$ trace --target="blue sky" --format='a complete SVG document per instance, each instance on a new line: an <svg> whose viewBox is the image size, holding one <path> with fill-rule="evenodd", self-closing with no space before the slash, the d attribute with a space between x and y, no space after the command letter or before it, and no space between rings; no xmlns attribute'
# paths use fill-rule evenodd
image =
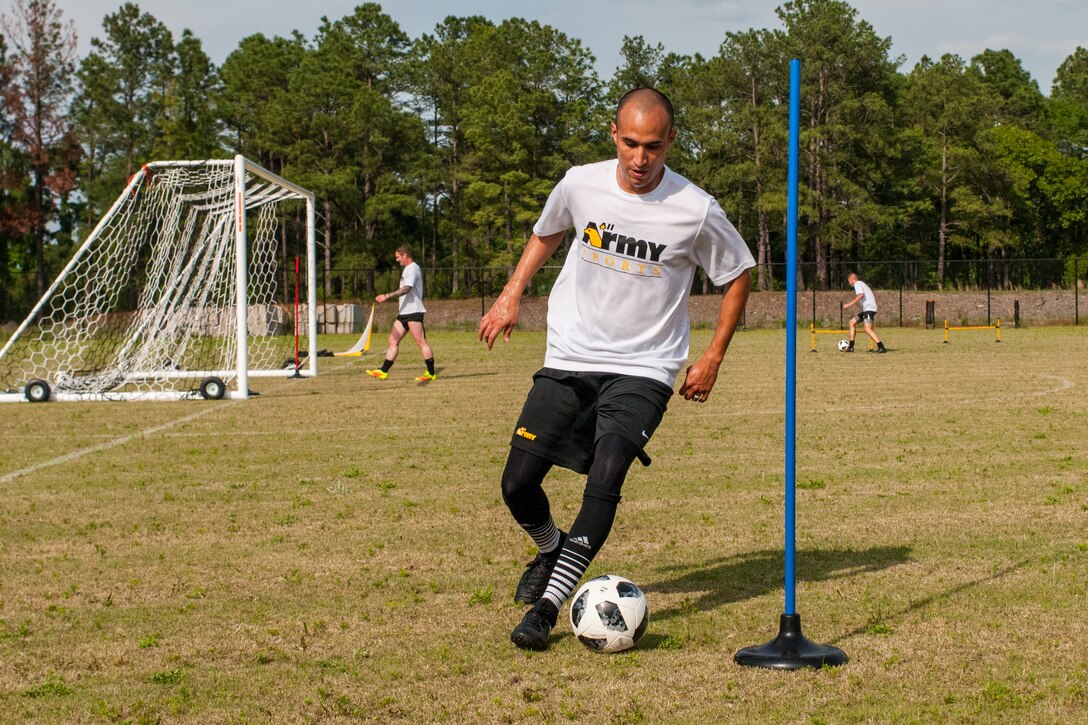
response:
<svg viewBox="0 0 1088 725"><path fill-rule="evenodd" d="M624 36L642 35L649 43L662 43L669 52L715 54L726 31L780 27L774 9L783 3L758 0L558 0L530 2L525 0L388 0L380 5L413 38L430 31L446 16L482 15L496 21L515 16L538 20L581 40L596 55L598 72L607 79L620 62L619 50ZM1047 94L1058 65L1079 46L1088 47L1088 0L855 0L851 3L881 37L892 37L894 54L907 56L902 71L907 72L924 53L934 58L951 51L967 58L987 48L1012 50ZM350 13L359 0L169 0L137 0L139 7L165 23L177 36L186 27L194 31L215 63L221 63L244 36L259 32L269 35L285 35L296 29L311 38L324 15L335 19ZM75 21L82 55L89 49L90 38L101 34L101 19L121 6L121 0L58 0L66 18ZM0 0L0 9L7 14L13 0Z"/></svg>

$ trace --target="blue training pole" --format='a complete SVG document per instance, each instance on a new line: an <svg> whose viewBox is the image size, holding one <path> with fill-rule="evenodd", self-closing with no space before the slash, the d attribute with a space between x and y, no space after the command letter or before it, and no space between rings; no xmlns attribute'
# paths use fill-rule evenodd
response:
<svg viewBox="0 0 1088 725"><path fill-rule="evenodd" d="M797 249L799 134L800 104L800 59L792 59L790 63L790 94L788 164L787 269L785 439L785 531L784 554L785 584L785 614L795 614L795 525L796 405Z"/></svg>
<svg viewBox="0 0 1088 725"><path fill-rule="evenodd" d="M841 666L849 659L839 648L813 643L802 634L800 617L795 608L795 497L796 439L797 261L798 174L800 111L800 60L794 59L790 63L789 148L788 171L787 260L786 364L785 399L785 525L784 559L785 579L785 607L780 619L778 635L767 644L743 648L733 657L737 663L746 666L790 670L808 667Z"/></svg>

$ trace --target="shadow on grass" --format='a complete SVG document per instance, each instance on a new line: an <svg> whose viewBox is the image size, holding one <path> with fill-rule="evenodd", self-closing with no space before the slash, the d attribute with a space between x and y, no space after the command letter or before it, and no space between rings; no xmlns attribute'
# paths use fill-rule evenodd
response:
<svg viewBox="0 0 1088 725"><path fill-rule="evenodd" d="M990 575L962 583L949 589L926 596L895 612L884 614L883 619L891 621L897 620L913 612L939 602L943 602L963 592L1004 577L1022 568L1027 564L1029 560L1022 560ZM870 625L866 624L841 635L830 641L829 644L836 644L855 636L866 633Z"/></svg>
<svg viewBox="0 0 1088 725"><path fill-rule="evenodd" d="M660 622L697 611L706 611L783 589L783 550L766 550L722 558L689 566L670 566L659 570L664 577L643 587L648 593L693 593L693 597L674 607L653 611L653 620ZM851 577L892 567L907 562L910 556L910 547L896 546L865 549L821 549L798 551L796 558L796 581L826 581Z"/></svg>
<svg viewBox="0 0 1088 725"><path fill-rule="evenodd" d="M436 382L443 380L469 378L473 378L498 375L498 373L493 371L489 372L464 373L454 374L444 374L444 368L436 368ZM426 384L431 381L424 381L420 384Z"/></svg>

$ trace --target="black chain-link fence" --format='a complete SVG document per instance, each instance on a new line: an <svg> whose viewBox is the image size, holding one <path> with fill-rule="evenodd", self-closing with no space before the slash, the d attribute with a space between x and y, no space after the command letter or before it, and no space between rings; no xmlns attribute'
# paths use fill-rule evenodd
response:
<svg viewBox="0 0 1088 725"><path fill-rule="evenodd" d="M500 292L513 272L513 268L469 267L454 268L436 267L422 267L426 299L465 299L477 297L494 297ZM400 268L377 271L373 269L343 269L319 270L319 299L326 295L329 301L356 303L369 303L378 294L395 290L398 286L401 272ZM543 267L534 278L528 291L529 296L542 296L548 294L561 268L556 265Z"/></svg>
<svg viewBox="0 0 1088 725"><path fill-rule="evenodd" d="M821 274L812 263L798 265L798 318L807 326L810 321L819 328L841 326L852 314L841 307L854 296L846 278L853 271L875 291L880 307L880 322L885 325L916 326L941 323L945 318L953 324L990 324L999 317L1008 325L1030 324L1080 324L1080 307L1086 300L1084 286L1088 271L1088 259L1071 258L1065 259L1009 259L947 260L942 267L933 261L870 261L826 265ZM502 290L513 271L513 267L424 267L425 296L428 301L479 299L481 313ZM318 299L322 305L339 304L371 305L375 295L397 289L401 268L383 269L346 269L318 270ZM764 271L755 268L753 291L744 320L751 327L780 324L785 318L786 264L777 262ZM546 297L560 271L560 265L548 265L535 276L528 291L528 296ZM704 277L700 269L693 280L693 295L721 293Z"/></svg>
<svg viewBox="0 0 1088 725"><path fill-rule="evenodd" d="M870 261L828 264L820 275L812 262L799 264L799 290L830 290L847 288L847 276L854 271L874 289L892 290L901 288L914 291L1048 290L1073 289L1078 281L1082 288L1088 272L1088 259L1052 259L1004 259L948 260L941 268L936 261ZM494 295L502 288L513 271L513 267L423 267L428 297L434 299L463 298ZM379 293L395 289L401 273L399 268L382 270L368 269L333 269L319 272L321 289L327 288L331 299L346 302L362 302ZM547 295L561 267L552 264L543 268L533 279L530 295ZM766 286L758 283L754 289L785 289L785 263L773 263ZM713 285L707 285L700 272L696 275L693 292L697 294L715 292Z"/></svg>

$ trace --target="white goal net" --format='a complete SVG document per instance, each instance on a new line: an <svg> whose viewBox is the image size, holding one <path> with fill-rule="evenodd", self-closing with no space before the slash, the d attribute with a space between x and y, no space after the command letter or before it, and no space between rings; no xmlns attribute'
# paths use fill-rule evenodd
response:
<svg viewBox="0 0 1088 725"><path fill-rule="evenodd" d="M295 309L284 302L294 297L294 269L289 277L278 262L291 236L306 235L293 246L307 249L307 312L315 316L314 208L312 194L240 156L232 160L150 162L139 171L15 333L0 350L0 399L29 401L249 397L249 377L295 375ZM301 323L308 332L308 364L301 374L316 375L316 319Z"/></svg>

